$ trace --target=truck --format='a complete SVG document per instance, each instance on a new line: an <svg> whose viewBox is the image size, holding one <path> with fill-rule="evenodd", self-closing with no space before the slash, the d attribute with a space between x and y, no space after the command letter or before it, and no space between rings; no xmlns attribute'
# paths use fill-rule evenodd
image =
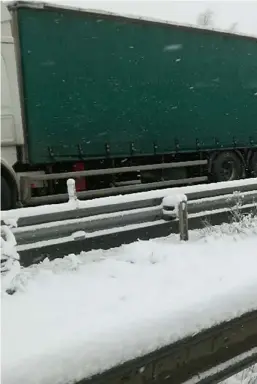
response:
<svg viewBox="0 0 257 384"><path fill-rule="evenodd" d="M79 9L44 3L19 1L7 4L1 2L1 78L2 82L1 127L1 210L10 209L22 205L33 205L57 202L67 199L66 182L68 178L75 178L78 195L82 198L87 198L197 183L233 180L257 175L257 41L255 37L229 33L98 11Z"/></svg>

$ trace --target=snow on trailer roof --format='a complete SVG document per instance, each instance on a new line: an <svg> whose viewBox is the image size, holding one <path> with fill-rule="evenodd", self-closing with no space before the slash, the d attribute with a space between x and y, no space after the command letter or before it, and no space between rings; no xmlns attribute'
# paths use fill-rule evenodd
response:
<svg viewBox="0 0 257 384"><path fill-rule="evenodd" d="M12 296L6 295L2 297L2 381L7 384L33 383L48 384L66 384L78 381L134 358L141 356L184 337L257 308L257 282L256 275L257 265L256 250L257 244L256 219L246 228L242 226L242 236L238 227L221 232L203 237L199 232L192 233L190 242L180 243L175 236L146 242L142 241L107 251L100 250L83 253L79 256L71 255L63 259L49 261L24 269L20 278L22 288Z"/></svg>
<svg viewBox="0 0 257 384"><path fill-rule="evenodd" d="M101 9L94 9L79 7L68 5L62 3L34 1L24 1L20 0L18 1L12 1L7 3L9 8L12 9L23 7L41 9L49 9L68 10L88 13L89 14L101 15L101 16L117 18L128 19L135 22L138 21L142 21L148 23L152 23L166 25L183 28L189 29L193 29L206 32L220 33L228 35L233 37L234 36L255 39L257 38L257 36L252 34L240 33L235 31L231 32L224 29L217 28L213 28L201 26L195 24L183 23L178 23L174 21L167 20L150 17L143 16L132 14L117 12L113 12Z"/></svg>

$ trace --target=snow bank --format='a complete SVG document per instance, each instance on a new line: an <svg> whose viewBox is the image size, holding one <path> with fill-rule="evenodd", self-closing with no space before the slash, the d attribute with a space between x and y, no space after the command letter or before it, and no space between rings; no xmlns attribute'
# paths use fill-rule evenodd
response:
<svg viewBox="0 0 257 384"><path fill-rule="evenodd" d="M257 240L256 229L253 224L247 233L216 236L210 235L202 237L201 231L194 232L191 242L179 243L176 236L145 242L138 242L108 251L93 251L79 255L71 255L62 260L47 261L23 270L21 278L24 283L23 291L2 299L2 382L8 384L26 383L55 384L78 380L104 370L135 357L140 356L204 328L239 315L249 310L257 308L257 282L256 278L257 262L256 254Z"/></svg>

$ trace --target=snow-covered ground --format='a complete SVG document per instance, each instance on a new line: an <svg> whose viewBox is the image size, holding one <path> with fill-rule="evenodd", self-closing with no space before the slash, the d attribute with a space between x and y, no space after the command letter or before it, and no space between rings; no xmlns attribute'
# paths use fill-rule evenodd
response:
<svg viewBox="0 0 257 384"><path fill-rule="evenodd" d="M18 291L14 296L2 295L2 379L4 384L29 383L51 384L64 383L85 377L137 356L144 354L203 328L239 315L245 311L257 308L257 282L256 275L257 223L253 222L248 226L223 226L219 229L193 232L189 243L179 243L176 236L145 242L139 242L106 251L97 251L67 256L64 260L45 261L41 264L23 270L18 279ZM49 0L53 2L140 16L199 26L204 15L208 18L208 27L257 36L257 26L256 22L257 2L243 1L239 2L161 1L71 1ZM257 373L256 366L253 370L255 376L249 374L249 369L227 380L225 384L253 384Z"/></svg>
<svg viewBox="0 0 257 384"><path fill-rule="evenodd" d="M241 224L225 225L217 228L191 232L189 243L180 243L174 234L167 238L135 243L106 251L99 250L77 255L70 255L61 260L45 261L41 264L24 269L19 277L19 290L12 296L2 295L2 379L4 384L31 383L49 384L66 383L81 379L125 361L147 353L187 335L239 315L248 310L257 309L257 281L256 277L257 263L256 253L257 245L257 220L248 220Z"/></svg>

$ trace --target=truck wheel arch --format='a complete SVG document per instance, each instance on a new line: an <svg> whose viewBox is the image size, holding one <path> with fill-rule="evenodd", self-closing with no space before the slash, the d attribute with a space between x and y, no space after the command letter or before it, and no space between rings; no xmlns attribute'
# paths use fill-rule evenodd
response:
<svg viewBox="0 0 257 384"><path fill-rule="evenodd" d="M11 194L11 208L15 208L18 200L19 200L19 194L18 181L16 176L15 173L12 168L11 168L1 160L1 179L3 178L8 186L10 190Z"/></svg>

